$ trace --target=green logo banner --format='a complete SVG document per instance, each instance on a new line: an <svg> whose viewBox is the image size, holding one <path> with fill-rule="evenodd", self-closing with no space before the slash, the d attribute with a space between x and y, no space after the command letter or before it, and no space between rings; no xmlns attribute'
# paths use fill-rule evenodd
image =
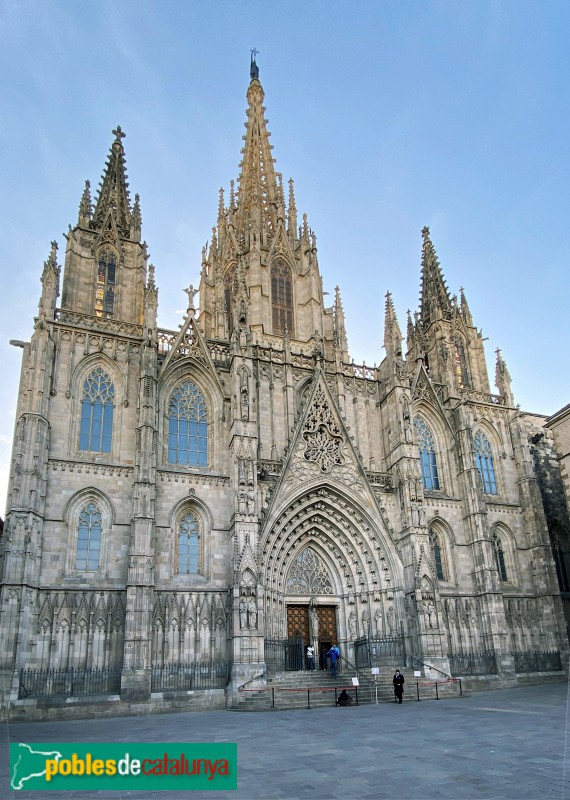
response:
<svg viewBox="0 0 570 800"><path fill-rule="evenodd" d="M98 791L157 790L179 791L196 790L237 790L237 743L163 743L24 743L10 744L10 785L12 790Z"/></svg>

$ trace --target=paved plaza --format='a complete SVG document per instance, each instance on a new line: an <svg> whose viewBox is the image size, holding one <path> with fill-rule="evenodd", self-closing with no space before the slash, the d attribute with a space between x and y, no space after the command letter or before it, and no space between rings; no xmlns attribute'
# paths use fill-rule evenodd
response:
<svg viewBox="0 0 570 800"><path fill-rule="evenodd" d="M238 742L238 790L233 792L107 792L96 794L98 798L133 798L165 800L187 798L229 799L306 798L313 800L404 800L467 799L570 800L570 784L564 770L567 727L567 684L560 684L478 693L466 698L416 702L408 698L401 706L396 704L274 712L219 712L189 713L64 722L5 725L1 730L0 797L59 800L58 792L12 792L9 787L8 742L183 742ZM91 792L65 792L63 799L93 797Z"/></svg>

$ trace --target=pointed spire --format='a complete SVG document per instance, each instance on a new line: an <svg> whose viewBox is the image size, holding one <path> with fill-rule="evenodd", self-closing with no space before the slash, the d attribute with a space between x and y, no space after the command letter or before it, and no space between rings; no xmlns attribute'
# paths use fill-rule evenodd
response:
<svg viewBox="0 0 570 800"><path fill-rule="evenodd" d="M221 229L225 214L224 199L224 190L222 186L219 190L218 216L218 228Z"/></svg>
<svg viewBox="0 0 570 800"><path fill-rule="evenodd" d="M408 353L412 348L415 341L415 331L414 324L412 320L411 310L409 308L407 311L407 347Z"/></svg>
<svg viewBox="0 0 570 800"><path fill-rule="evenodd" d="M142 226L142 220L140 204L140 198L139 194L135 194L135 200L131 217L131 238L136 241L140 241Z"/></svg>
<svg viewBox="0 0 570 800"><path fill-rule="evenodd" d="M113 132L115 139L111 147L106 166L100 185L92 221L92 227L101 228L105 223L110 212L113 216L120 235L128 238L130 234L131 211L126 170L125 155L122 140L125 136L119 125Z"/></svg>
<svg viewBox="0 0 570 800"><path fill-rule="evenodd" d="M39 315L53 320L56 306L57 297L59 296L59 288L61 268L57 265L57 251L58 247L56 241L52 241L51 244L50 254L44 264L41 280L42 286L42 292L39 304Z"/></svg>
<svg viewBox="0 0 570 800"><path fill-rule="evenodd" d="M438 318L448 316L451 312L451 303L448 290L438 261L434 246L431 241L429 228L427 226L422 229L423 244L422 251L422 264L420 306L420 316L423 323L432 323Z"/></svg>
<svg viewBox="0 0 570 800"><path fill-rule="evenodd" d="M469 326L473 326L473 319L466 299L463 287L460 287L460 312L466 325Z"/></svg>
<svg viewBox="0 0 570 800"><path fill-rule="evenodd" d="M278 195L277 179L274 167L274 160L271 154L272 147L269 142L269 134L263 108L264 92L258 79L259 71L255 61L256 51L252 51L251 72L251 81L247 94L248 103L245 142L239 180L237 219L238 232L242 235L249 235L249 229L253 228L271 235L275 229L277 221Z"/></svg>
<svg viewBox="0 0 570 800"><path fill-rule="evenodd" d="M294 181L290 177L289 182L288 222L287 229L290 237L295 238L297 231L297 211L294 190Z"/></svg>
<svg viewBox="0 0 570 800"><path fill-rule="evenodd" d="M90 181L86 179L84 189L79 207L78 226L88 228L92 215L92 205L90 187Z"/></svg>
<svg viewBox="0 0 570 800"><path fill-rule="evenodd" d="M502 357L501 350L497 347L496 354L496 365L495 382L501 396L505 397L506 402L508 406L514 406L514 400L511 388L511 377L507 367L506 363Z"/></svg>
<svg viewBox="0 0 570 800"><path fill-rule="evenodd" d="M144 325L149 344L155 341L156 335L158 300L158 289L155 283L155 266L150 263L149 267L147 283L145 290L144 303Z"/></svg>
<svg viewBox="0 0 570 800"><path fill-rule="evenodd" d="M349 357L345 325L345 320L340 291L339 287L335 286L335 301L333 313L334 337L335 348L338 350L342 361L348 361Z"/></svg>
<svg viewBox="0 0 570 800"><path fill-rule="evenodd" d="M397 318L391 294L388 290L386 294L385 313L384 340L384 346L388 357L401 359L402 355L402 335Z"/></svg>

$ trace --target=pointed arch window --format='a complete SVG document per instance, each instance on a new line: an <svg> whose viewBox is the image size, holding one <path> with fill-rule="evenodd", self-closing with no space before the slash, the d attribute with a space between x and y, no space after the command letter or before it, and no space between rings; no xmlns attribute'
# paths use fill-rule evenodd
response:
<svg viewBox="0 0 570 800"><path fill-rule="evenodd" d="M201 570L200 546L201 542L201 535L199 519L193 512L185 512L179 521L178 528L178 559L177 572L184 575L195 574L199 574Z"/></svg>
<svg viewBox="0 0 570 800"><path fill-rule="evenodd" d="M110 377L101 367L97 367L89 375L84 382L81 410L80 437L80 450L94 452L107 453L111 452L114 409L114 398L115 392L113 383Z"/></svg>
<svg viewBox="0 0 570 800"><path fill-rule="evenodd" d="M568 577L568 573L566 559L566 555L562 546L561 541L556 531L551 532L551 543L556 571L560 592L566 593L570 592L570 583Z"/></svg>
<svg viewBox="0 0 570 800"><path fill-rule="evenodd" d="M414 425L418 442L420 458L420 465L423 487L427 490L440 490L440 484L435 447L435 442L432 431L421 417L416 417L414 420Z"/></svg>
<svg viewBox="0 0 570 800"><path fill-rule="evenodd" d="M446 581L446 576L444 566L444 560L440 541L438 533L431 529L429 535L433 555L437 579L441 581Z"/></svg>
<svg viewBox="0 0 570 800"><path fill-rule="evenodd" d="M293 334L293 295L291 271L290 268L284 259L279 257L274 260L271 267L272 322L274 334L284 335L286 331L292 336Z"/></svg>
<svg viewBox="0 0 570 800"><path fill-rule="evenodd" d="M456 376L457 384L459 388L467 388L470 384L467 363L467 358L465 349L465 345L462 339L458 338L454 343L455 372Z"/></svg>
<svg viewBox="0 0 570 800"><path fill-rule="evenodd" d="M497 487L494 468L492 450L491 445L488 439L482 431L477 431L473 439L476 466L481 478L484 493L493 495L497 494Z"/></svg>
<svg viewBox="0 0 570 800"><path fill-rule="evenodd" d="M89 502L82 509L79 514L79 520L77 532L76 569L84 571L94 571L98 569L100 558L102 523L102 515L98 506L94 502Z"/></svg>
<svg viewBox="0 0 570 800"><path fill-rule="evenodd" d="M95 308L95 315L99 317L113 317L115 294L116 268L116 255L111 249L104 249L99 252L97 267L97 278Z"/></svg>
<svg viewBox="0 0 570 800"><path fill-rule="evenodd" d="M492 542L494 550L496 566L499 573L500 582L507 582L508 578L506 564L505 555L501 540L495 531L492 538Z"/></svg>
<svg viewBox="0 0 570 800"><path fill-rule="evenodd" d="M168 415L168 462L172 464L179 464L194 467L206 467L208 462L208 411L204 397L196 385L190 382L185 382L174 390L170 399Z"/></svg>

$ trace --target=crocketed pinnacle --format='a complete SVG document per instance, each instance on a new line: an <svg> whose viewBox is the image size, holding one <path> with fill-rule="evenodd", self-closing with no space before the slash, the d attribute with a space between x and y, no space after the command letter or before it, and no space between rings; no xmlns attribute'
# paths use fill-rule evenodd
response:
<svg viewBox="0 0 570 800"><path fill-rule="evenodd" d="M349 357L344 314L339 286L335 286L335 300L333 316L334 330L334 339L335 347L339 352L342 361L348 361Z"/></svg>
<svg viewBox="0 0 570 800"><path fill-rule="evenodd" d="M452 308L448 290L438 261L434 246L431 241L429 229L426 225L422 230L423 241L420 304L420 317L423 324L432 323L440 317L448 317L451 313Z"/></svg>
<svg viewBox="0 0 570 800"><path fill-rule="evenodd" d="M86 179L84 189L80 203L79 208L78 221L78 225L82 227L88 227L92 216L92 206L90 186L90 181Z"/></svg>
<svg viewBox="0 0 570 800"><path fill-rule="evenodd" d="M101 229L106 222L110 211L114 219L115 224L120 235L128 238L130 234L131 212L126 169L125 155L122 140L125 136L119 125L113 132L115 139L112 144L102 179L99 187L99 191L91 224L94 229Z"/></svg>
<svg viewBox="0 0 570 800"><path fill-rule="evenodd" d="M513 406L514 403L511 386L511 377L505 361L502 356L501 350L497 347L496 354L496 362L495 383L499 391L499 394L505 398L508 405Z"/></svg>
<svg viewBox="0 0 570 800"><path fill-rule="evenodd" d="M252 59L252 77L247 94L248 103L245 141L239 181L237 208L237 231L244 236L251 230L255 229L259 231L266 229L269 234L276 230L279 195L273 157L263 107L264 93L258 78L258 69Z"/></svg>
<svg viewBox="0 0 570 800"><path fill-rule="evenodd" d="M401 357L402 353L402 333L397 318L391 294L388 290L386 294L385 313L384 340L384 346L388 357Z"/></svg>

